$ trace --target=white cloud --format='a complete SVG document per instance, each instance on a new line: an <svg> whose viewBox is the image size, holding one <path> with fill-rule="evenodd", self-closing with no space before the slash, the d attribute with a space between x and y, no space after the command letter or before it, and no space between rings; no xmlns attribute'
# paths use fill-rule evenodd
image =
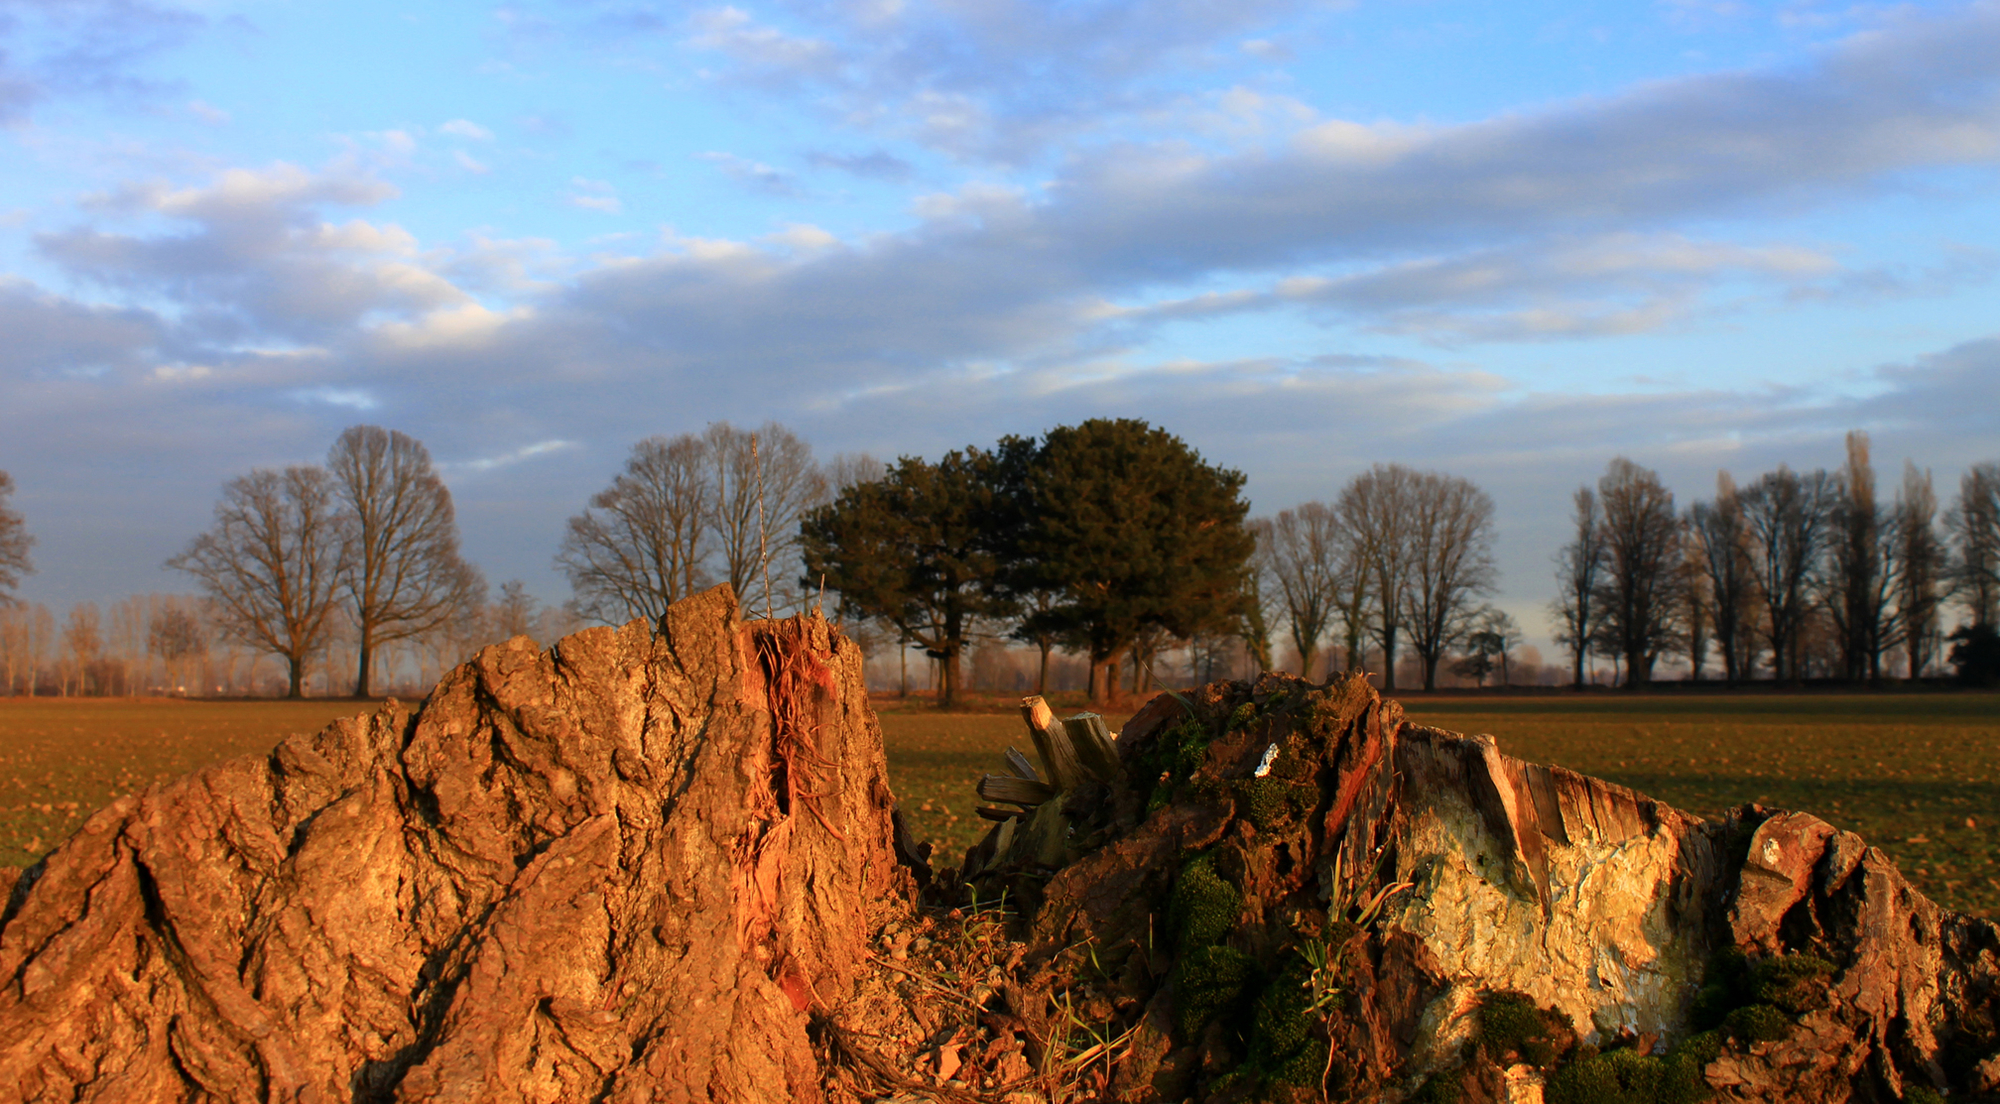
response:
<svg viewBox="0 0 2000 1104"><path fill-rule="evenodd" d="M494 135L490 130L471 121L461 118L447 121L438 127L440 133L482 142L492 141Z"/></svg>
<svg viewBox="0 0 2000 1104"><path fill-rule="evenodd" d="M444 462L437 465L447 473L483 474L492 471L515 466L526 461L565 452L575 451L582 447L578 442L559 438L538 441L500 454L461 461Z"/></svg>
<svg viewBox="0 0 2000 1104"><path fill-rule="evenodd" d="M713 164L727 177L741 186L767 195L791 197L798 194L795 174L727 152L707 151L695 154L696 158Z"/></svg>
<svg viewBox="0 0 2000 1104"><path fill-rule="evenodd" d="M483 175L491 171L488 166L472 157L462 150L454 150L453 154L455 162L462 168L475 174Z"/></svg>
<svg viewBox="0 0 2000 1104"><path fill-rule="evenodd" d="M324 386L293 391L292 395L295 400L302 403L320 404L363 412L373 410L380 406L379 401L366 389Z"/></svg>
<svg viewBox="0 0 2000 1104"><path fill-rule="evenodd" d="M574 177L571 182L574 191L567 198L568 204L582 209L593 210L612 215L622 214L624 210L623 201L616 195L616 188L608 182L580 177Z"/></svg>

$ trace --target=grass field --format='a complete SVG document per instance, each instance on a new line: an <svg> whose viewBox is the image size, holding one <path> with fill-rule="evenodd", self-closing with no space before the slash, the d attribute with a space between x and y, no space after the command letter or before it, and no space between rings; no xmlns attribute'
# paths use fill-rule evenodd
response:
<svg viewBox="0 0 2000 1104"><path fill-rule="evenodd" d="M1965 694L1812 694L1411 697L1404 704L1414 720L1457 731L1493 733L1507 753L1611 779L1705 816L1746 801L1813 812L1885 849L1924 892L1950 907L1989 916L2000 915L2000 696ZM0 865L29 863L75 829L90 812L119 796L227 756L265 750L288 733L315 730L332 718L360 711L351 701L219 702L149 699L0 699ZM1005 746L1032 749L1017 713L996 699L993 712L941 714L916 702L877 702L895 788L918 836L937 843L936 863L954 865L985 826L974 813L977 776L998 769ZM1127 715L1107 716L1115 731ZM1077 703L1057 702L1065 716Z"/></svg>

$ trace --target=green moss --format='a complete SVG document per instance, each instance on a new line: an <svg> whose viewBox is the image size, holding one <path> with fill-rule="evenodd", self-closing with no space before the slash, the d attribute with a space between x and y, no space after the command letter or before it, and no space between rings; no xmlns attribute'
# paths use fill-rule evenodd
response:
<svg viewBox="0 0 2000 1104"><path fill-rule="evenodd" d="M1646 1056L1627 1048L1600 1053L1590 1047L1580 1048L1577 1059L1558 1070L1548 1081L1545 1097L1549 1104L1697 1104L1713 1095L1703 1075L1703 1068L1720 1054L1721 1041L1714 1032L1689 1036L1663 1057Z"/></svg>
<svg viewBox="0 0 2000 1104"><path fill-rule="evenodd" d="M1149 812L1162 807L1169 801L1172 784L1187 779L1202 763L1213 737L1209 727L1191 714L1174 727L1156 736L1139 759L1143 783L1147 788L1147 805Z"/></svg>
<svg viewBox="0 0 2000 1104"><path fill-rule="evenodd" d="M1460 1077L1454 1072L1442 1072L1427 1079L1407 1100L1407 1104L1460 1104L1463 1089Z"/></svg>
<svg viewBox="0 0 2000 1104"><path fill-rule="evenodd" d="M1176 1022L1183 1038L1193 1040L1210 1020L1219 1015L1239 1010L1245 994L1255 980L1255 964L1247 954L1227 946L1211 945L1199 947L1183 955L1175 969L1176 1001Z"/></svg>
<svg viewBox="0 0 2000 1104"><path fill-rule="evenodd" d="M1902 1097L1904 1104L1945 1104L1944 1097L1931 1087L1918 1085L1908 1087Z"/></svg>
<svg viewBox="0 0 2000 1104"><path fill-rule="evenodd" d="M1183 954L1195 947L1215 943L1235 926L1241 914L1242 898L1238 890L1216 874L1212 857L1204 855L1188 863L1175 883L1169 907L1169 919Z"/></svg>
<svg viewBox="0 0 2000 1104"><path fill-rule="evenodd" d="M1551 1066L1561 1053L1556 1027L1530 997L1516 992L1495 992L1486 994L1481 1003L1480 1039L1488 1054L1497 1060L1510 1053L1517 1054L1523 1061L1538 1067Z"/></svg>
<svg viewBox="0 0 2000 1104"><path fill-rule="evenodd" d="M1808 953L1774 957L1758 963L1753 973L1752 996L1756 1002L1769 1004L1794 1015L1825 1007L1829 999L1827 980L1835 968L1830 962Z"/></svg>
<svg viewBox="0 0 2000 1104"><path fill-rule="evenodd" d="M1243 730L1256 720L1257 709L1254 703L1246 702L1238 707L1230 716L1225 726L1225 730L1230 732Z"/></svg>
<svg viewBox="0 0 2000 1104"><path fill-rule="evenodd" d="M1255 1002L1247 1065L1256 1070L1266 1085L1318 1086L1327 1069L1328 1045L1316 1029L1321 1019L1312 1006L1311 969L1302 961L1296 961L1263 989Z"/></svg>
<svg viewBox="0 0 2000 1104"><path fill-rule="evenodd" d="M1791 1019L1778 1009L1768 1004L1755 1004L1733 1010L1726 1016L1722 1027L1731 1037L1747 1042L1777 1041L1789 1035L1793 1025Z"/></svg>
<svg viewBox="0 0 2000 1104"><path fill-rule="evenodd" d="M1312 810L1319 796L1318 787L1285 777L1282 771L1275 770L1270 776L1237 780L1233 786L1239 809L1260 831L1269 831L1304 816Z"/></svg>
<svg viewBox="0 0 2000 1104"><path fill-rule="evenodd" d="M1829 981L1835 967L1825 959L1807 953L1776 956L1753 962L1739 950L1731 947L1714 958L1690 1012L1695 1026L1704 1029L1728 1026L1730 1035L1751 1040L1780 1038L1789 1031L1789 1019L1781 1032L1771 1018L1774 1013L1781 1019L1825 1007L1829 1000ZM1749 1012L1754 1007L1764 1011Z"/></svg>

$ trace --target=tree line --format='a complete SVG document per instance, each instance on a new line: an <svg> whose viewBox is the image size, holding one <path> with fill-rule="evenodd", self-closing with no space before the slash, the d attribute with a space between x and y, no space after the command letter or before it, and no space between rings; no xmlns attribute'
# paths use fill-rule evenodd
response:
<svg viewBox="0 0 2000 1104"><path fill-rule="evenodd" d="M1521 628L1484 600L1495 588L1493 501L1466 478L1383 463L1352 477L1333 498L1249 518L1242 473L1210 464L1176 436L1136 419L1097 420L887 465L863 455L816 462L809 445L774 422L751 432L727 425L636 442L621 471L568 522L554 560L574 591L565 607L542 609L516 580L491 604L480 572L461 557L450 495L420 441L377 426L350 427L322 464L258 470L224 484L212 527L169 561L201 587L200 601L153 603L143 652L154 673L238 645L282 659L288 694L300 695L311 663L343 658L356 696L370 694L372 671L449 666L445 658L524 630L546 638L582 622L656 618L677 599L727 581L752 613L791 612L830 601L865 647L891 638L932 658L945 703L962 690L961 662L970 644L1010 641L1036 649L1042 690L1054 649L1087 657L1092 700L1147 686L1162 655L1178 650L1198 674L1232 651L1269 670L1276 641L1302 671L1377 666L1392 691L1405 653L1429 690L1443 671L1480 683L1497 671L1504 683ZM1929 475L1909 466L1893 503L1879 503L1865 434L1854 433L1840 472L1771 472L1741 490L1723 473L1716 496L1681 512L1656 474L1621 457L1573 496L1573 536L1558 555L1552 616L1579 686L1591 657L1608 659L1628 686L1648 683L1662 660L1680 660L1700 679L1717 653L1724 678L1881 677L1891 656L1914 678L1936 665L1947 642L1956 661L1991 652L2000 581L2000 463L1974 466L1950 511L1940 511ZM77 608L59 634L45 611L6 610L33 546L0 472L0 663L13 690L18 666L97 693L114 683L92 605ZM1949 638L1941 636L1942 610L1957 600L1971 619ZM119 614L126 670L136 660L131 610Z"/></svg>
<svg viewBox="0 0 2000 1104"><path fill-rule="evenodd" d="M1661 659L1685 661L1691 679L1702 679L1716 653L1724 680L1733 684L1764 675L1781 682L1816 676L1858 681L1884 678L1891 658L1899 657L1902 677L1917 679L1936 664L1946 642L1962 675L1984 681L1996 671L1994 628L2000 597L2000 463L1980 463L1965 473L1954 506L1941 512L1931 475L1906 462L1900 488L1889 502L1878 493L1867 434L1856 430L1846 437L1846 464L1837 471L1796 472L1783 465L1741 488L1726 471L1718 475L1716 495L1681 511L1657 474L1624 458L1614 459L1595 487L1580 486L1573 495L1573 536L1557 555L1558 596L1550 608L1558 641L1571 651L1574 683L1581 685L1588 656L1609 658L1627 685L1645 686ZM1954 600L1961 604L1968 619L1948 636L1941 635L1944 608Z"/></svg>

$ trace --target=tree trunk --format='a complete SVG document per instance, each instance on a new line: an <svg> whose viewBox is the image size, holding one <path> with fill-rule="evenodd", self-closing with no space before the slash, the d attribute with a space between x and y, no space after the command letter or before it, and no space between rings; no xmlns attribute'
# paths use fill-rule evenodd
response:
<svg viewBox="0 0 2000 1104"><path fill-rule="evenodd" d="M941 674L940 708L948 708L956 704L960 681L960 653L955 649L945 653L940 659Z"/></svg>
<svg viewBox="0 0 2000 1104"><path fill-rule="evenodd" d="M287 656L288 684L287 699L304 699L303 684L305 673L305 657L299 656Z"/></svg>
<svg viewBox="0 0 2000 1104"><path fill-rule="evenodd" d="M1117 698L1117 683L1119 672L1119 661L1123 653L1119 651L1102 656L1092 655L1089 695L1093 705L1110 706Z"/></svg>
<svg viewBox="0 0 2000 1104"><path fill-rule="evenodd" d="M1382 639L1384 664L1383 677L1383 691L1392 693L1396 688L1396 632L1393 626L1384 631Z"/></svg>
<svg viewBox="0 0 2000 1104"><path fill-rule="evenodd" d="M906 909L914 885L895 855L886 762L865 694L860 651L816 617L741 625L732 595L720 588L673 606L661 622L584 630L544 653L522 641L493 645L447 675L419 710L386 707L121 801L49 857L38 880L0 869L0 895L13 897L0 946L3 976L38 980L0 990L0 1063L18 1099L112 1102L131 1100L449 1101L824 1101L832 1088L821 1066L820 1018L844 1004L869 967L869 935L888 913Z"/></svg>
<svg viewBox="0 0 2000 1104"><path fill-rule="evenodd" d="M369 626L363 625L359 633L359 657L355 688L352 696L356 699L365 699L370 697L370 677L373 657L372 648L372 633Z"/></svg>
<svg viewBox="0 0 2000 1104"><path fill-rule="evenodd" d="M1048 640L1044 639L1038 642L1039 652L1039 662L1035 694L1039 696L1045 696L1047 692L1047 683L1051 645Z"/></svg>

